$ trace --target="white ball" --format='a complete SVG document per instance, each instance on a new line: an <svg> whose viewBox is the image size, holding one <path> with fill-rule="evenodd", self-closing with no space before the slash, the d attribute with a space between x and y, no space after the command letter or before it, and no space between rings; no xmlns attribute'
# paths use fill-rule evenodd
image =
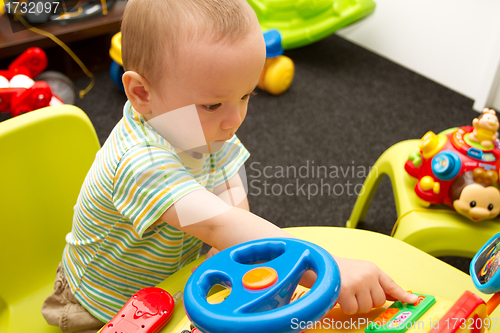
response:
<svg viewBox="0 0 500 333"><path fill-rule="evenodd" d="M10 85L9 80L6 80L8 79L2 76L0 76L0 88L6 88L10 87Z"/></svg>
<svg viewBox="0 0 500 333"><path fill-rule="evenodd" d="M29 77L25 75L17 75L13 77L10 82L10 87L21 88L29 88L36 82Z"/></svg>

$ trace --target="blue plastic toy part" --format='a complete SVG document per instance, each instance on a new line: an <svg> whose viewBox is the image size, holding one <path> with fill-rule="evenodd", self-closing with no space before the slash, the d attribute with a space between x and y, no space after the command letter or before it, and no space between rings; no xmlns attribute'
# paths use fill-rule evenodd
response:
<svg viewBox="0 0 500 333"><path fill-rule="evenodd" d="M326 314L333 306L340 290L340 275L338 267L332 256L327 251L316 245L302 240L282 238L272 238L247 242L227 249L210 258L197 268L186 284L184 302L186 313L194 325L200 330L206 333L239 332L244 333L269 332L271 327L274 333L300 332L300 325L292 325L296 323L318 320ZM265 267L265 270L276 270L278 280L269 282L263 289L248 289L242 281L249 271ZM311 290L302 297L290 304L290 299L305 270L313 270L317 275L317 279ZM231 293L223 302L216 304L209 304L206 298L209 291L216 283L231 289Z"/></svg>
<svg viewBox="0 0 500 333"><path fill-rule="evenodd" d="M470 274L474 284L479 291L488 294L495 293L500 291L500 275L498 270L500 266L500 233L498 233L490 239L476 254L472 260L470 266Z"/></svg>
<svg viewBox="0 0 500 333"><path fill-rule="evenodd" d="M124 70L122 66L113 60L112 60L110 68L110 74L111 78L115 85L123 91L124 91L124 88L122 80L122 75L124 74Z"/></svg>
<svg viewBox="0 0 500 333"><path fill-rule="evenodd" d="M455 152L446 150L441 152L434 157L432 161L432 170L435 176L441 180L445 181L450 180L456 176L457 176L461 168L461 161L459 157Z"/></svg>
<svg viewBox="0 0 500 333"><path fill-rule="evenodd" d="M276 57L281 55L285 52L282 46L282 42L281 33L276 29L270 29L263 33L265 41L266 47L266 57L269 58Z"/></svg>

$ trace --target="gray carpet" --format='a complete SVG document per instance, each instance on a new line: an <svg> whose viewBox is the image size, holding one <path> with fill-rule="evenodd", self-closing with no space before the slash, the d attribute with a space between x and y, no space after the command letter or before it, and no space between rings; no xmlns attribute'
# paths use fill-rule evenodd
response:
<svg viewBox="0 0 500 333"><path fill-rule="evenodd" d="M247 117L237 135L252 154L246 166L249 189L249 199L252 212L273 222L281 227L302 226L345 226L368 169L387 148L402 140L420 138L429 130L436 132L452 127L470 124L477 114L472 109L473 101L421 76L336 36L332 36L315 44L286 52L296 65L296 75L292 86L286 93L278 97L260 91L251 99ZM121 116L126 96L114 86L107 72L97 73L96 87L83 99L76 104L87 112L95 127L102 143ZM365 222L359 227L389 234L396 219L396 213L391 186L388 179L384 179L375 196ZM466 272L470 260L457 258L442 258ZM85 77L75 81L78 89L84 88L89 81Z"/></svg>

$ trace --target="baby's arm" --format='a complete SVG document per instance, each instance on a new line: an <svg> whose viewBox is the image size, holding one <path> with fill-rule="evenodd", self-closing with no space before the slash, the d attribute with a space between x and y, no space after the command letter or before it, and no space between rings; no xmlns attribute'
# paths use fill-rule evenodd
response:
<svg viewBox="0 0 500 333"><path fill-rule="evenodd" d="M221 184L214 188L213 193L216 195L229 205L234 207L238 207L249 211L249 205L243 183L238 173L237 173L227 181Z"/></svg>
<svg viewBox="0 0 500 333"><path fill-rule="evenodd" d="M295 238L290 234L264 219L244 209L227 205L221 198L207 191L200 190L190 193L182 198L162 215L161 219L167 223L198 238L219 250L251 240L275 237ZM369 262L336 257L335 258L340 270L342 283L338 301L343 311L348 314L369 312L374 306L382 306L386 299L399 299L408 303L416 302L416 296L406 292L374 264ZM188 207L196 207L196 211L205 210L211 213L204 218L198 217L199 222L186 224L181 222ZM300 282L307 287L311 287L315 279L315 274L310 270ZM215 216L214 212L221 212ZM195 202L189 202L194 198Z"/></svg>
<svg viewBox="0 0 500 333"><path fill-rule="evenodd" d="M249 205L243 183L238 173L237 173L227 181L223 183L214 188L213 193L223 200L227 204L231 206L240 208L249 211ZM213 247L207 252L205 259L208 259L220 251Z"/></svg>

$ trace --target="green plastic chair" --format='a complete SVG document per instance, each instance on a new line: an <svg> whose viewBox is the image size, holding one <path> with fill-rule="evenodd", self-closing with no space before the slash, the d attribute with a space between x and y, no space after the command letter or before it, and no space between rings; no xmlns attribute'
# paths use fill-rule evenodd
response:
<svg viewBox="0 0 500 333"><path fill-rule="evenodd" d="M396 205L398 219L395 224L392 232L392 236L416 247L434 256L456 256L472 258L482 245L494 235L500 231L500 218L487 221L473 222L457 213L452 209L443 205L424 208L418 203L414 188L417 180L406 173L404 166L409 154L414 151L419 151L419 140L408 140L395 144L382 154L371 169L364 183L364 190L358 197L346 226L350 228L356 228L359 221L364 221L370 204L374 194L385 174L390 177Z"/></svg>
<svg viewBox="0 0 500 333"><path fill-rule="evenodd" d="M94 129L86 114L75 106L63 105L33 111L0 123L0 254L0 332L61 332L58 328L47 324L41 314L41 307L44 300L53 290L56 268L62 257L66 234L71 231L73 211L81 186L99 148L99 143Z"/></svg>

